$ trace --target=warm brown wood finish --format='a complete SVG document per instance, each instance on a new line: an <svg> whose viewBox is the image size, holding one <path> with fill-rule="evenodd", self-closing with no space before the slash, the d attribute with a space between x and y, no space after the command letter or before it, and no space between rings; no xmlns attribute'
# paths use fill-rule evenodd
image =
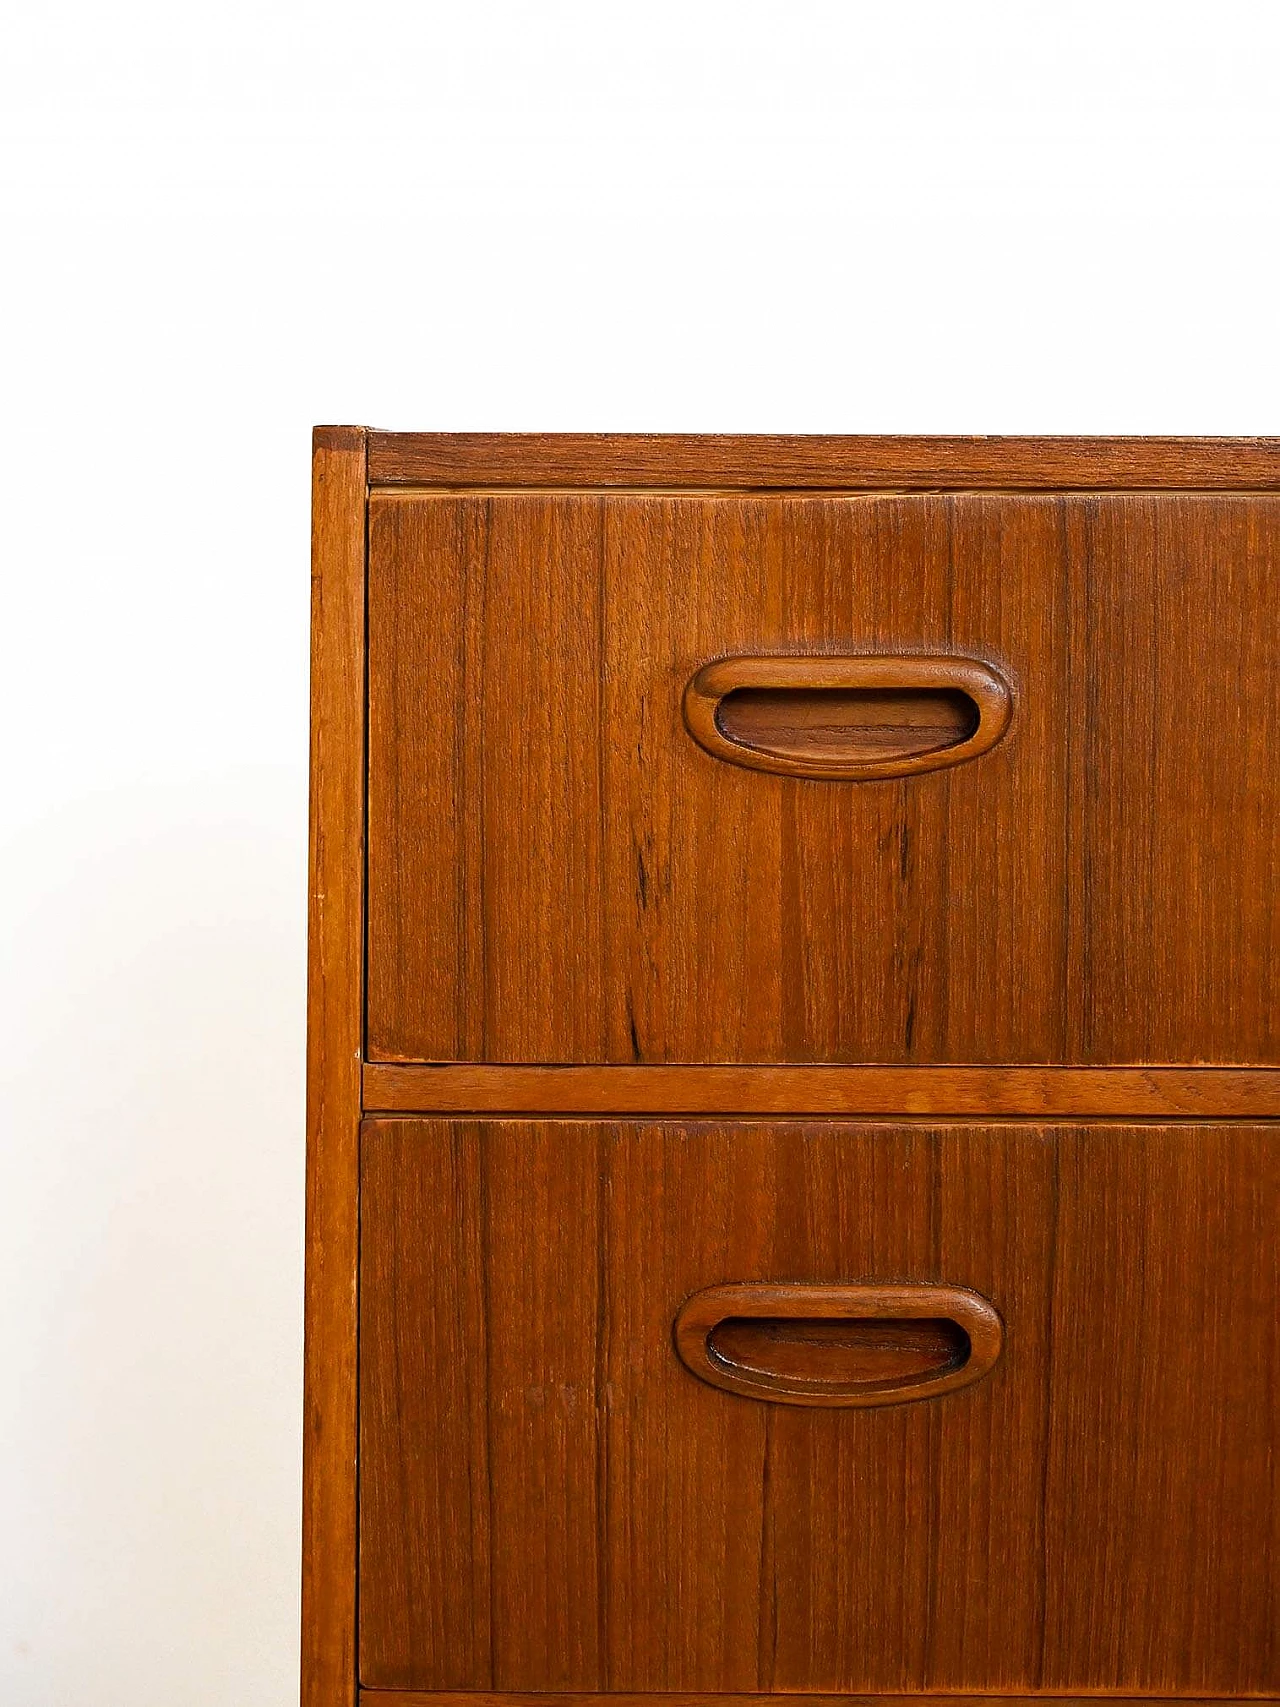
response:
<svg viewBox="0 0 1280 1707"><path fill-rule="evenodd" d="M1081 440L383 434L320 428L315 444L303 1707L739 1707L773 1694L801 1707L992 1707L1015 1696L1164 1703L1280 1698L1280 624L1280 440Z"/></svg>
<svg viewBox="0 0 1280 1707"><path fill-rule="evenodd" d="M607 1707L707 1707L761 1707L759 1694L691 1693L666 1694L647 1692L643 1694L559 1692L551 1702L544 1693L436 1692L361 1690L361 1707ZM789 1693L785 1707L958 1707L957 1696L914 1693L907 1695L875 1694L867 1695ZM1144 1707L1181 1707L1210 1707L1211 1697L1127 1697L1112 1695L1107 1699L1118 1704L1141 1701ZM966 1707L1009 1707L1010 1696L961 1696ZM1055 1707L1096 1707L1097 1696L1052 1696Z"/></svg>
<svg viewBox="0 0 1280 1707"><path fill-rule="evenodd" d="M1280 1069L999 1067L569 1067L435 1066L370 1063L364 1067L364 1105L367 1111L590 1114L895 1115L905 1118L964 1116L1056 1118L1280 1118Z"/></svg>
<svg viewBox="0 0 1280 1707"><path fill-rule="evenodd" d="M509 1062L1266 1063L1280 1061L1280 498L1191 495L818 497L375 496L371 503L370 646L369 1052L372 1058ZM1014 722L1001 742L971 764L889 781L814 782L717 763L688 736L680 705L689 678L718 655L894 651L989 659L1014 684Z"/></svg>
<svg viewBox="0 0 1280 1707"><path fill-rule="evenodd" d="M983 1377L995 1364L1003 1347L1003 1325L992 1303L967 1288L921 1283L828 1284L737 1281L696 1291L682 1304L675 1318L673 1336L676 1351L692 1374L714 1386L765 1402L829 1406L877 1406L933 1399Z"/></svg>
<svg viewBox="0 0 1280 1707"><path fill-rule="evenodd" d="M840 1123L570 1123L386 1120L365 1124L362 1266L362 1682L387 1688L492 1689L1272 1693L1280 1683L1280 1551L1272 1453L1280 1378L1275 1315L1280 1129L1268 1126L894 1128ZM1004 1319L1004 1353L984 1379L933 1401L876 1409L770 1407L694 1380L672 1348L672 1321L690 1293L727 1281L811 1283L889 1282L971 1287Z"/></svg>
<svg viewBox="0 0 1280 1707"><path fill-rule="evenodd" d="M317 429L313 451L312 685L308 998L305 1380L301 1695L303 1707L348 1707L355 1699L356 1577L356 1292L358 1237L358 1136L363 1013L364 621L366 462L363 429Z"/></svg>
<svg viewBox="0 0 1280 1707"><path fill-rule="evenodd" d="M1090 438L658 435L434 434L373 432L370 436L370 475L373 483L390 485L770 488L803 489L1195 489L1280 487L1280 438Z"/></svg>
<svg viewBox="0 0 1280 1707"><path fill-rule="evenodd" d="M748 768L812 779L859 782L915 774L967 761L987 751L1005 732L1013 706L1010 687L993 668L970 659L941 656L723 658L700 669L687 685L682 701L686 728L710 755Z"/></svg>

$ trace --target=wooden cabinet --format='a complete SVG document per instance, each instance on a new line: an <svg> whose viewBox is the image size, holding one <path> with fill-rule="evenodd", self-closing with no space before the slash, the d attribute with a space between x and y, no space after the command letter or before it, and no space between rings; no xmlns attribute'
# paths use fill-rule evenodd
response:
<svg viewBox="0 0 1280 1707"><path fill-rule="evenodd" d="M1277 1503L1280 1120L1280 448L1268 442L505 438L317 432L304 1642L304 1707L458 1707L467 1699L807 1696L1280 1696L1280 1508Z"/></svg>

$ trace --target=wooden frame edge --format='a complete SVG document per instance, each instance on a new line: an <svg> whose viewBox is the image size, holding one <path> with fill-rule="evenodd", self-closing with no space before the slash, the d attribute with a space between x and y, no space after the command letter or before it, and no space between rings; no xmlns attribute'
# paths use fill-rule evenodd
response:
<svg viewBox="0 0 1280 1707"><path fill-rule="evenodd" d="M950 489L1069 490L1280 490L1280 439L1256 437L994 437L862 435L585 434L403 433L376 431L368 435L370 486L668 488L815 490L945 490Z"/></svg>
<svg viewBox="0 0 1280 1707"><path fill-rule="evenodd" d="M517 1114L630 1116L710 1116L1082 1119L1272 1119L1280 1117L1280 1069L1263 1067L855 1066L639 1066L422 1065L369 1062L362 1071L365 1114Z"/></svg>
<svg viewBox="0 0 1280 1707"><path fill-rule="evenodd" d="M301 1707L354 1707L357 1695L356 1620L356 1545L358 1161L363 1014L365 595L367 480L367 433L361 428L316 428L312 456L312 615L309 855L306 1217L301 1678Z"/></svg>
<svg viewBox="0 0 1280 1707"><path fill-rule="evenodd" d="M360 1707L761 1707L769 1701L791 1707L1011 1707L1018 1702L1054 1703L1058 1707L1098 1707L1105 1702L1117 1707L1229 1707L1230 1702L1277 1700L1271 1696L1206 1697L1202 1696L1136 1696L1104 1691L1070 1694L1035 1692L995 1694L960 1693L872 1694L757 1693L750 1694L679 1692L649 1693L566 1692L562 1693L429 1691L361 1689Z"/></svg>

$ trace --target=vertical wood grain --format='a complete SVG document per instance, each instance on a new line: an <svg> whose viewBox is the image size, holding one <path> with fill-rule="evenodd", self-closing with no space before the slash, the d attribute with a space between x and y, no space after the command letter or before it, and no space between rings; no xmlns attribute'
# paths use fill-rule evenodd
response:
<svg viewBox="0 0 1280 1707"><path fill-rule="evenodd" d="M1240 1125L915 1127L837 1122L426 1120L367 1121L364 1140L362 1682L372 1688L628 1691L1275 1693L1280 1684L1280 1543L1275 1516L1277 1127ZM671 1322L690 1292L729 1280L942 1281L976 1288L1005 1321L1005 1354L982 1382L930 1402L871 1410L772 1407L696 1381L673 1352Z"/></svg>
<svg viewBox="0 0 1280 1707"><path fill-rule="evenodd" d="M1280 1687L1280 1519L1275 1445L1280 1424L1277 1299L1280 1295L1280 1127L1186 1127L1074 1130L1062 1132L1051 1338L1046 1364L1051 1425L1045 1480L1046 1592L1042 1686L1047 1689L1274 1695Z"/></svg>
<svg viewBox="0 0 1280 1707"><path fill-rule="evenodd" d="M484 732L470 714L484 718L481 674L469 666L473 606L484 597L485 576L468 565L483 564L484 508L416 504L408 507L369 506L369 553L383 570L368 579L369 737L372 762L368 780L368 866L370 890L384 916L410 915L416 922L413 936L387 933L368 967L370 1009L386 1010L399 987L413 988L416 1043L427 1058L485 1054L483 1032L468 1024L484 985L484 964L471 956L484 937L478 919L483 851L472 830L483 821L475 806L476 771L483 765ZM425 836L421 849L398 851L398 836ZM414 672L397 670L394 659L403 653L416 659Z"/></svg>
<svg viewBox="0 0 1280 1707"><path fill-rule="evenodd" d="M1074 853L1072 915L1078 972L1068 1044L1070 1060L1275 1061L1280 1054L1280 634L1280 503L1271 498L1166 494L1066 502L1073 690L1062 703L1072 726L1074 785L1070 832Z"/></svg>
<svg viewBox="0 0 1280 1707"><path fill-rule="evenodd" d="M304 1707L352 1707L356 1688L356 1308L358 1244L358 1134L363 1013L364 693L366 446L361 428L317 428L313 450L311 757L308 976L307 1136L301 1700Z"/></svg>
<svg viewBox="0 0 1280 1707"><path fill-rule="evenodd" d="M935 1230L940 1274L964 1274L968 1286L998 1301L1005 1329L1004 1372L994 1371L983 1406L931 1407L931 1449L938 1494L936 1512L938 1565L930 1572L925 1687L952 1689L978 1674L1013 1690L1035 1676L1045 1607L1044 1552L1055 1540L1047 1535L1042 1496L1050 1395L1045 1373L1050 1325L1050 1289L1057 1232L1057 1147L1061 1128L1004 1126L987 1129L978 1141L944 1126L937 1141Z"/></svg>
<svg viewBox="0 0 1280 1707"><path fill-rule="evenodd" d="M605 1564L601 1517L603 1498L601 1407L608 1389L601 1377L603 1182L597 1147L589 1135L538 1123L513 1132L474 1125L467 1136L478 1159L484 1203L483 1275L488 1312L487 1367L493 1554L494 1686L519 1689L534 1679L547 1690L602 1686L602 1574Z"/></svg>
<svg viewBox="0 0 1280 1707"><path fill-rule="evenodd" d="M1273 614L1280 575L1280 501L1260 494L705 496L545 494L469 496L379 494L374 505L371 827L370 1042L375 1058L555 1062L1269 1062L1280 1059L1280 767L1280 677ZM709 658L740 651L848 652L950 650L999 663L1015 682L1014 723L993 752L950 771L875 783L809 782L727 766L695 747L680 723L683 684Z"/></svg>
<svg viewBox="0 0 1280 1707"><path fill-rule="evenodd" d="M609 903L600 943L583 942L584 952L602 952L611 972L605 996L610 1058L636 1061L693 1058L681 1052L694 1047L699 1059L768 1058L782 997L782 903L778 876L777 778L760 776L764 789L741 789L729 768L711 761L691 769L678 705L694 659L722 651L725 635L778 616L780 595L773 572L778 557L777 518L754 506L721 507L677 501L609 500L603 574L606 675L603 735L604 790L608 805L604 883ZM698 893L698 924L691 930L686 908L691 887ZM688 1018L697 1015L695 1040Z"/></svg>
<svg viewBox="0 0 1280 1707"><path fill-rule="evenodd" d="M481 677L475 685L486 697L482 794L470 806L481 814L484 835L485 1039L487 1052L503 1053L517 1034L533 1058L599 1059L603 1054L600 945L605 901L600 878L602 795L598 736L604 662L601 655L601 499L584 499L570 505L532 497L517 506L496 502L489 506Z"/></svg>
<svg viewBox="0 0 1280 1707"><path fill-rule="evenodd" d="M316 435L303 1707L351 1707L356 1679L356 1263L360 1263L359 1674L365 1689L596 1698L994 1694L1273 1695L1280 1693L1278 1125L1248 1124L1219 1088L1148 1106L1203 1120L1037 1124L1042 1113L1131 1115L1142 1100L1027 1101L1005 1064L1280 1062L1279 497L1192 489L1191 469L1233 468L1228 448L1004 447L1039 492L380 491L369 511L369 932L361 945L365 435L331 428ZM718 763L681 726L684 683L709 658L751 652L953 652L997 663L1016 689L1011 730L979 763L876 784L812 783ZM1005 1354L981 1382L933 1401L865 1411L765 1405L695 1380L673 1354L671 1321L690 1293L731 1280L915 1281L973 1286L1002 1312ZM491 1106L597 1118L371 1118L357 1144L363 945L369 962L369 1054L387 1062L582 1063L517 1071ZM616 485L658 485L659 440L380 442L389 480L448 463L509 478L518 453ZM796 1119L779 1064L874 1063L901 1075L951 1061L991 1074L931 1125L853 1114L847 1084L804 1090L831 1119ZM869 441L663 441L661 454L741 485L834 485ZM926 487L927 446L884 440L873 454ZM749 1072L758 1120L718 1114L735 1072ZM997 487L995 452L957 442L946 454ZM400 1108L438 1067L390 1065ZM1140 466L1177 491L1099 491ZM637 1075L685 1075L651 1104ZM1275 470L1274 444L1240 454Z"/></svg>
<svg viewBox="0 0 1280 1707"><path fill-rule="evenodd" d="M435 1059L500 1057L517 1038L532 1059L595 1059L603 1055L601 826L600 701L601 508L591 499L567 506L550 500L495 506L483 501L376 507L371 509L370 648L370 894L377 897L371 922L370 1005L383 1050Z"/></svg>
<svg viewBox="0 0 1280 1707"><path fill-rule="evenodd" d="M757 1687L762 1629L759 1577L767 1546L764 1524L769 1418L764 1406L707 1404L702 1384L676 1376L672 1300L698 1288L685 1278L755 1272L768 1237L770 1194L778 1187L768 1129L621 1123L605 1128L599 1148L609 1210L602 1269L608 1342L607 1595L610 1688L701 1691Z"/></svg>
<svg viewBox="0 0 1280 1707"><path fill-rule="evenodd" d="M494 1620L494 1559L490 1540L495 1489L493 1435L502 1423L489 1410L491 1343L502 1334L501 1322L490 1323L489 1238L481 1148L474 1127L459 1121L439 1129L437 1141L419 1145L407 1167L392 1148L388 1176L384 1152L367 1153L361 1251L362 1289L374 1298L389 1335L361 1360L360 1409L364 1436L375 1440L394 1430L398 1451L362 1453L361 1529L405 1563L392 1573L366 1539L361 1577L361 1676L366 1683L382 1675L378 1633L393 1629L409 1653L428 1657L439 1688L495 1687L494 1642L513 1637Z"/></svg>
<svg viewBox="0 0 1280 1707"><path fill-rule="evenodd" d="M1040 1483L1047 1424L1045 1387L1038 1374L1047 1316L1046 1262L1053 1224L1053 1140L1032 1128L828 1129L791 1126L775 1130L777 1174L804 1184L780 1197L768 1259L771 1272L821 1279L892 1277L963 1283L995 1301L1006 1323L1006 1352L995 1372L969 1393L874 1414L777 1410L771 1419L774 1464L770 1485L776 1649L772 1671L761 1683L780 1690L1020 1688L1034 1675L1042 1610Z"/></svg>
<svg viewBox="0 0 1280 1707"><path fill-rule="evenodd" d="M921 989L921 1011L943 1010L930 1053L934 1060L1065 1058L1068 929L1076 907L1073 847L1065 833L1069 724L1067 710L1079 688L1071 679L1065 585L1071 574L1062 504L1051 498L1009 500L989 495L963 495L950 507L949 646L993 661L1008 660L1015 695L1014 726L988 760L947 773L947 810L914 845L918 890L930 897L933 930L943 945L940 985Z"/></svg>

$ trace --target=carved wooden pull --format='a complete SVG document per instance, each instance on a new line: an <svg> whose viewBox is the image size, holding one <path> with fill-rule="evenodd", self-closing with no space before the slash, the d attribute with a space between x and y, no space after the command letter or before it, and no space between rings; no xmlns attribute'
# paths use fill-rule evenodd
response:
<svg viewBox="0 0 1280 1707"><path fill-rule="evenodd" d="M962 763L989 750L1006 731L1013 705L1010 685L992 666L970 658L927 655L840 656L761 656L720 659L698 670L684 693L684 718L690 734L712 756L741 766L811 779L865 780L914 774Z"/></svg>
<svg viewBox="0 0 1280 1707"><path fill-rule="evenodd" d="M933 1398L981 1379L999 1359L1004 1329L996 1308L979 1294L961 1286L922 1284L848 1285L742 1282L713 1286L691 1295L675 1318L674 1337L677 1354L696 1377L728 1391L770 1402L814 1406L880 1406Z"/></svg>

